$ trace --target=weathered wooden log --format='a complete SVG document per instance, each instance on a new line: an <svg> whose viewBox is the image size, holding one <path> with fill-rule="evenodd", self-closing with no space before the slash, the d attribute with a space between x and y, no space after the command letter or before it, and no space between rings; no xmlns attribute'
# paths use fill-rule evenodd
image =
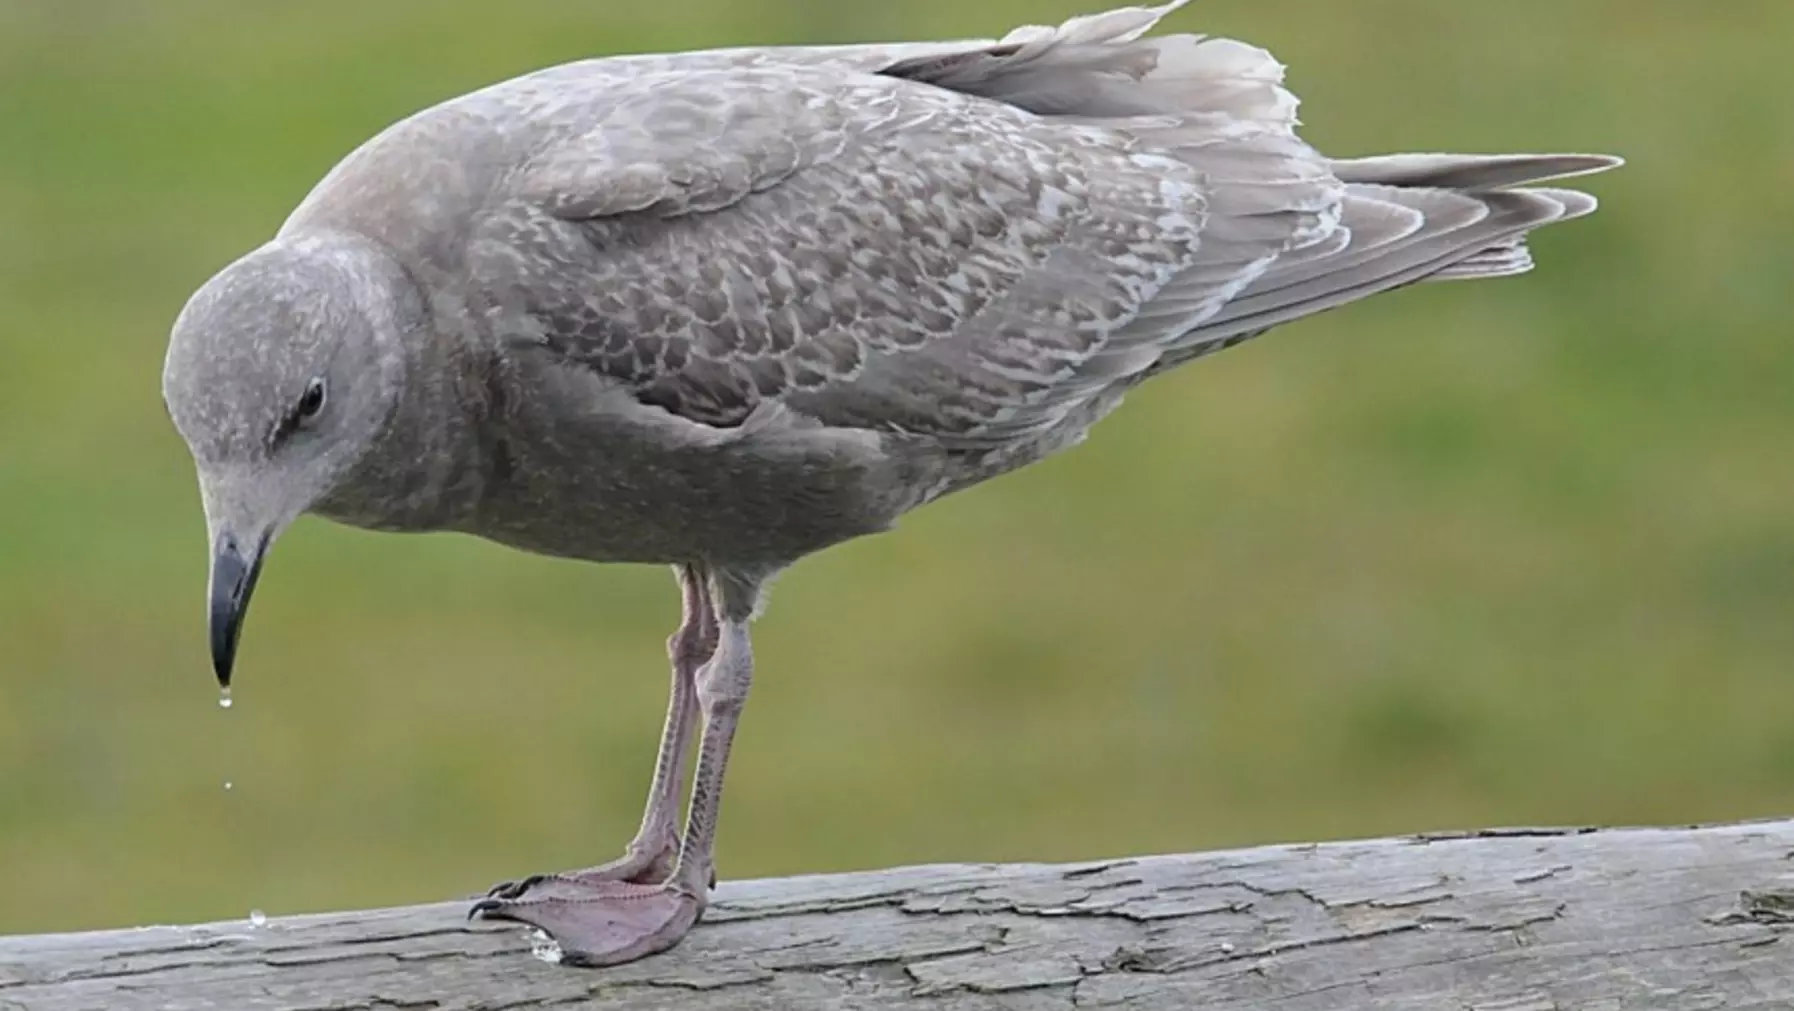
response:
<svg viewBox="0 0 1794 1011"><path fill-rule="evenodd" d="M940 866L723 884L703 925L671 953L609 970L552 965L553 950L517 926L465 922L465 902L194 926L0 938L0 1008L44 1011L229 1009L283 1011L585 1008L792 1009L1275 1009L1279 1011L1584 1011L1794 1008L1794 855L1794 820L1686 829L1514 830L1053 865Z"/></svg>

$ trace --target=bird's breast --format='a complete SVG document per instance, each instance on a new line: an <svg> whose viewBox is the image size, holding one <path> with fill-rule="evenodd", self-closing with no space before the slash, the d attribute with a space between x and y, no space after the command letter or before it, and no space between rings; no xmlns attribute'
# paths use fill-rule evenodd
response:
<svg viewBox="0 0 1794 1011"><path fill-rule="evenodd" d="M597 561L784 565L837 542L886 529L904 507L902 480L893 474L893 462L867 440L843 438L824 431L719 434L644 414L590 409L536 410L514 420L489 471L482 501L465 527L467 532L536 553Z"/></svg>

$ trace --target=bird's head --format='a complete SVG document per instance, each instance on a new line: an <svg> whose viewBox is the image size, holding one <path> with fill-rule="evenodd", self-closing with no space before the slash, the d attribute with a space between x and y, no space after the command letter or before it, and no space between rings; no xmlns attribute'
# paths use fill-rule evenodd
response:
<svg viewBox="0 0 1794 1011"><path fill-rule="evenodd" d="M164 401L196 464L210 543L209 621L213 667L221 685L228 687L240 628L266 552L283 530L347 479L385 431L398 405L404 361L388 302L376 296L382 279L366 256L353 247L315 240L271 243L239 259L214 276L193 295L174 323L163 374Z"/></svg>

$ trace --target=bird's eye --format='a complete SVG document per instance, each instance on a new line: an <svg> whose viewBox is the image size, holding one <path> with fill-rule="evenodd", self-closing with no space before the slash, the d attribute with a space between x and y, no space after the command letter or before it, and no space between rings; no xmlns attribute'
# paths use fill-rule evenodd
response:
<svg viewBox="0 0 1794 1011"><path fill-rule="evenodd" d="M297 417L302 421L313 419L322 411L326 400L325 382L320 378L314 378L308 384L297 406Z"/></svg>
<svg viewBox="0 0 1794 1011"><path fill-rule="evenodd" d="M299 399L269 432L268 443L270 450L278 449L299 430L310 425L324 408L326 401L325 381L319 377L310 380Z"/></svg>

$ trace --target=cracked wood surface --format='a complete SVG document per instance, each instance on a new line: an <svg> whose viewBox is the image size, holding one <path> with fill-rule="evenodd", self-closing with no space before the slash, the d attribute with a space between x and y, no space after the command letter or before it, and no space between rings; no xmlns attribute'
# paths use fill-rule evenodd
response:
<svg viewBox="0 0 1794 1011"><path fill-rule="evenodd" d="M940 866L723 884L703 925L672 953L611 970L573 970L533 957L531 938L517 926L463 922L463 903L197 926L0 938L0 1009L42 1011L230 1009L280 1011L581 1008L880 1011L1062 1008L1461 1011L1664 1011L1794 1008L1794 868L1794 820L1688 829L1522 830L1245 850L1072 865Z"/></svg>

